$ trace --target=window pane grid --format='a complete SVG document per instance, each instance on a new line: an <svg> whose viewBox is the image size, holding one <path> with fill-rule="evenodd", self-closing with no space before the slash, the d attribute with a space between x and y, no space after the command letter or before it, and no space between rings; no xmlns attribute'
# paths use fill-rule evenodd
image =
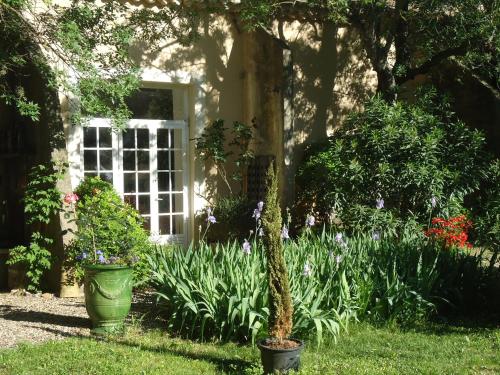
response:
<svg viewBox="0 0 500 375"><path fill-rule="evenodd" d="M137 210L145 220L143 225L147 230L151 230L151 197L150 174L151 168L150 164L149 129L128 129L122 132L123 152L123 182L124 200L132 202L133 207Z"/></svg>
<svg viewBox="0 0 500 375"><path fill-rule="evenodd" d="M177 121L168 122L169 119L161 118L141 121L134 117L129 123L127 130L116 134L112 132L106 119L93 119L91 125L92 130L84 131L83 146L81 150L83 171L85 175L99 175L106 179L112 179L113 173L116 173L114 184L125 202L138 211L144 220L144 228L151 232L153 239L157 236L159 241L176 241L186 236L185 229L186 221L185 217L184 196L186 191L184 186L186 155L185 122Z"/></svg>
<svg viewBox="0 0 500 375"><path fill-rule="evenodd" d="M99 176L104 180L113 183L113 151L111 143L111 130L109 127L89 126L84 129L83 143L84 175L87 176Z"/></svg>

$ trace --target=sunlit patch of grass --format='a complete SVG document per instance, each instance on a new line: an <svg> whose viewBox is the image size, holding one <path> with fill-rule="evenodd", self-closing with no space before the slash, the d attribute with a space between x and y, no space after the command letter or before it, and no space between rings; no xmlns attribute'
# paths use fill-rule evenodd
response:
<svg viewBox="0 0 500 375"><path fill-rule="evenodd" d="M172 337L160 330L142 331L137 327L131 327L123 337L112 337L102 340L75 338L38 345L26 344L14 349L0 350L0 375L42 374L183 374L261 374L258 349L248 345L242 346L236 344L202 343ZM396 328L377 328L367 325L354 325L348 334L342 335L336 344L327 340L318 350L312 342L308 345L303 357L302 374L491 374L500 373L500 328L489 329L456 327L444 325L429 325L420 330L416 329L403 331Z"/></svg>

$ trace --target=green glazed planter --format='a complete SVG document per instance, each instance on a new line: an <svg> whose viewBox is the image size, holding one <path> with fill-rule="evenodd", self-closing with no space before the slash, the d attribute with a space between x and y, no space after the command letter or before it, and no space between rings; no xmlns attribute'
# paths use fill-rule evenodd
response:
<svg viewBox="0 0 500 375"><path fill-rule="evenodd" d="M84 285L85 301L86 309L91 319L93 328L91 333L98 334L105 334L123 332L124 320L128 314L131 306L133 281L132 278L132 268L127 266L117 265L90 265L85 267Z"/></svg>

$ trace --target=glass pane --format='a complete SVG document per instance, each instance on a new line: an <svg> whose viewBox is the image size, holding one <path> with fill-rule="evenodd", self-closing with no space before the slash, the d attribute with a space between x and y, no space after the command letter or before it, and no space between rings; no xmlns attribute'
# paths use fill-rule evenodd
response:
<svg viewBox="0 0 500 375"><path fill-rule="evenodd" d="M124 201L134 208L135 210L136 208L136 195L124 195Z"/></svg>
<svg viewBox="0 0 500 375"><path fill-rule="evenodd" d="M93 172L85 172L84 175L86 177L96 177L97 175L97 173Z"/></svg>
<svg viewBox="0 0 500 375"><path fill-rule="evenodd" d="M158 202L159 212L160 213L170 213L170 195L168 194L159 194Z"/></svg>
<svg viewBox="0 0 500 375"><path fill-rule="evenodd" d="M101 179L110 183L113 184L113 173L102 173L101 171L100 175Z"/></svg>
<svg viewBox="0 0 500 375"><path fill-rule="evenodd" d="M158 129L157 132L157 147L160 148L168 148L168 143L169 145L168 138L168 134L169 130L165 129Z"/></svg>
<svg viewBox="0 0 500 375"><path fill-rule="evenodd" d="M127 99L127 103L134 119L148 119L173 120L173 103L172 90L166 89L158 89L142 88L136 92Z"/></svg>
<svg viewBox="0 0 500 375"><path fill-rule="evenodd" d="M143 224L143 228L148 231L152 230L151 229L151 222L150 217L146 216L144 217L143 218L144 222Z"/></svg>
<svg viewBox="0 0 500 375"><path fill-rule="evenodd" d="M103 148L112 147L111 132L111 128L99 128L99 147Z"/></svg>
<svg viewBox="0 0 500 375"><path fill-rule="evenodd" d="M138 209L141 214L149 214L150 212L150 196L148 195L139 195L138 198L139 205Z"/></svg>
<svg viewBox="0 0 500 375"><path fill-rule="evenodd" d="M135 131L132 129L128 129L123 132L123 148L135 148Z"/></svg>
<svg viewBox="0 0 500 375"><path fill-rule="evenodd" d="M138 159L137 168L139 170L149 170L149 151L137 151L137 161Z"/></svg>
<svg viewBox="0 0 500 375"><path fill-rule="evenodd" d="M135 156L135 151L123 151L123 167L124 171L135 171L136 169Z"/></svg>
<svg viewBox="0 0 500 375"><path fill-rule="evenodd" d="M171 172L172 186L172 191L183 191L183 172Z"/></svg>
<svg viewBox="0 0 500 375"><path fill-rule="evenodd" d="M106 151L101 151L99 152L100 156L100 170L112 170L112 150L104 150Z"/></svg>
<svg viewBox="0 0 500 375"><path fill-rule="evenodd" d="M138 176L138 191L141 192L150 192L150 177L149 173L139 173Z"/></svg>
<svg viewBox="0 0 500 375"><path fill-rule="evenodd" d="M182 147L182 130L180 129L175 129L171 130L171 148L177 148L181 149Z"/></svg>
<svg viewBox="0 0 500 375"><path fill-rule="evenodd" d="M148 129L137 129L137 148L149 148L149 133Z"/></svg>
<svg viewBox="0 0 500 375"><path fill-rule="evenodd" d="M97 151L95 150L84 150L84 170L97 170Z"/></svg>
<svg viewBox="0 0 500 375"><path fill-rule="evenodd" d="M181 215L175 215L172 217L173 221L173 227L172 234L183 234L183 216Z"/></svg>
<svg viewBox="0 0 500 375"><path fill-rule="evenodd" d="M158 190L161 191L169 191L169 173L167 172L158 172Z"/></svg>
<svg viewBox="0 0 500 375"><path fill-rule="evenodd" d="M97 146L96 135L96 128L94 127L85 127L83 128L84 136L84 146L85 148L90 147L95 147Z"/></svg>
<svg viewBox="0 0 500 375"><path fill-rule="evenodd" d="M182 193L178 193L176 194L172 194L172 212L177 213L182 213L183 211L183 195Z"/></svg>
<svg viewBox="0 0 500 375"><path fill-rule="evenodd" d="M169 170L169 151L158 151L157 154L158 166L158 170Z"/></svg>
<svg viewBox="0 0 500 375"><path fill-rule="evenodd" d="M124 193L132 193L136 192L136 177L135 173L125 173L124 176Z"/></svg>
<svg viewBox="0 0 500 375"><path fill-rule="evenodd" d="M172 170L181 170L183 169L182 156L182 151L180 150L176 150L178 151L170 151L171 162Z"/></svg>
<svg viewBox="0 0 500 375"><path fill-rule="evenodd" d="M159 216L159 228L160 234L169 234L171 233L170 228L170 216Z"/></svg>

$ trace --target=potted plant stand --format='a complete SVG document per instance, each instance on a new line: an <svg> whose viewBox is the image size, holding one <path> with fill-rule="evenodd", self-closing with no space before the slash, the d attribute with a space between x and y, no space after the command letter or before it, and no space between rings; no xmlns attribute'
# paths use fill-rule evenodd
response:
<svg viewBox="0 0 500 375"><path fill-rule="evenodd" d="M122 332L124 327L124 320L130 311L132 296L132 287L133 283L132 272L132 268L128 266L118 265L98 265L85 265L84 288L86 310L92 322L92 328L91 332L98 335L102 335Z"/></svg>
<svg viewBox="0 0 500 375"><path fill-rule="evenodd" d="M261 360L265 374L285 373L291 370L298 371L300 366L300 355L304 347L303 341L294 339L286 339L281 343L275 340L265 339L260 341L259 341L257 345L261 353Z"/></svg>

